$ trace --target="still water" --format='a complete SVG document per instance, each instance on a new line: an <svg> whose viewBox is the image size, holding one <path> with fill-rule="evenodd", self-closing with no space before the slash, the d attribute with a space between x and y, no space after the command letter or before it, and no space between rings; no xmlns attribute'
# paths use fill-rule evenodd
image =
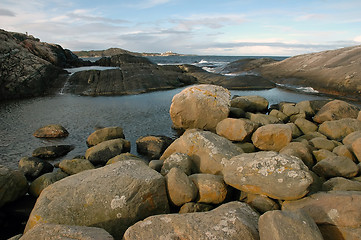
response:
<svg viewBox="0 0 361 240"><path fill-rule="evenodd" d="M46 97L4 102L0 102L0 164L16 169L21 156L31 156L32 151L36 148L43 146L59 144L73 144L76 148L63 158L71 158L78 155L84 155L87 148L86 143L86 138L96 127L121 126L124 130L126 139L130 140L132 145L132 153L136 154L136 147L135 142L139 137L147 135L164 135L175 138L176 133L171 127L172 123L169 114L172 97L183 89L172 90L155 92L137 95L123 96L89 97L66 94ZM303 100L324 99L325 97L292 92L277 88L268 90L250 91L231 91L232 95L259 95L268 99L272 105L281 101L299 102ZM33 132L40 127L48 124L61 124L69 131L69 135L66 139L50 140L39 139L32 136ZM57 159L52 162L57 162L62 159Z"/></svg>

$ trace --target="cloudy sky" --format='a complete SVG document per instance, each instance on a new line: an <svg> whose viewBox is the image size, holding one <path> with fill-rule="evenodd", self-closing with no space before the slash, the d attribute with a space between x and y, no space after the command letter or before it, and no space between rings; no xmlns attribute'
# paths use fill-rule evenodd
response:
<svg viewBox="0 0 361 240"><path fill-rule="evenodd" d="M361 44L361 0L355 0L245 0L134 0L79 0L75 1L63 0L0 0L0 28L10 31L28 33L46 42L59 44L71 50L96 50L117 47L138 52L160 52L171 51L181 53L211 55L259 55L288 56Z"/></svg>

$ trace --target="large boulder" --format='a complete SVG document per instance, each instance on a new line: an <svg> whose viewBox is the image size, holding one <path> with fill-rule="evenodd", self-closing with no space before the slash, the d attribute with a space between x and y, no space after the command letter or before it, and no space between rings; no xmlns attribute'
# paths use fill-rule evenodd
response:
<svg viewBox="0 0 361 240"><path fill-rule="evenodd" d="M246 112L255 112L253 113L261 112L265 112L268 110L268 106L269 104L268 100L263 97L259 96L240 96L233 98L231 101L231 106L234 107L242 109Z"/></svg>
<svg viewBox="0 0 361 240"><path fill-rule="evenodd" d="M183 135L172 143L167 149L161 157L161 160L168 158L171 154L176 153L182 153L186 154L191 157L193 161L198 172L214 174L221 174L225 163L234 156L238 155L244 151L227 139L211 132L194 129L191 129L186 131Z"/></svg>
<svg viewBox="0 0 361 240"><path fill-rule="evenodd" d="M124 139L118 138L119 139L115 139L102 142L88 149L87 150L85 154L86 159L90 161L91 163L96 164L100 164L105 165L108 161L110 159L122 153L129 152L130 150L130 143L129 141Z"/></svg>
<svg viewBox="0 0 361 240"><path fill-rule="evenodd" d="M56 224L45 223L43 224L39 224L34 227L24 234L20 239L22 240L45 239L68 239L89 240L112 240L114 239L108 232L101 228L80 226L72 226Z"/></svg>
<svg viewBox="0 0 361 240"><path fill-rule="evenodd" d="M259 221L259 225L260 239L263 240L269 239L278 240L291 240L289 239L298 240L324 240L321 233L313 219L306 213L301 211L283 211L277 210L267 212L260 217Z"/></svg>
<svg viewBox="0 0 361 240"><path fill-rule="evenodd" d="M24 157L20 159L18 166L19 170L21 170L28 179L32 180L36 178L45 173L52 172L54 167L53 166L53 165L39 158L31 157Z"/></svg>
<svg viewBox="0 0 361 240"><path fill-rule="evenodd" d="M89 147L94 146L100 143L105 141L114 139L121 138L125 139L124 132L123 134L123 129L120 127L105 127L107 128L102 128L97 130L88 136L87 140L86 142Z"/></svg>
<svg viewBox="0 0 361 240"><path fill-rule="evenodd" d="M165 136L143 136L145 137L141 137L136 140L137 152L146 156L150 159L159 159L160 157L168 146L172 143L173 139L169 137Z"/></svg>
<svg viewBox="0 0 361 240"><path fill-rule="evenodd" d="M10 202L14 201L19 198L23 196L24 196L28 189L28 185L27 180L22 172L18 170L13 170L6 167L2 165L0 165L0 207L1 207L7 203Z"/></svg>
<svg viewBox="0 0 361 240"><path fill-rule="evenodd" d="M164 177L155 171L149 168L143 161L132 160L114 163L98 169L85 171L68 177L49 186L41 193L31 213L25 229L25 233L38 224L43 223L52 223L56 224L89 226L102 228L109 232L115 239L121 239L126 229L136 222L149 216L169 212L169 208L165 185Z"/></svg>
<svg viewBox="0 0 361 240"><path fill-rule="evenodd" d="M288 210L292 211L301 209L313 218L321 231L324 239L336 240L343 239L359 239L359 235L352 235L355 233L360 233L361 223L361 191L333 191L331 192L320 192L299 200L293 201L285 201L282 206L282 210Z"/></svg>
<svg viewBox="0 0 361 240"><path fill-rule="evenodd" d="M247 119L242 119L226 118L217 124L216 130L217 134L226 138L232 141L242 141L250 137L257 125L253 122Z"/></svg>
<svg viewBox="0 0 361 240"><path fill-rule="evenodd" d="M208 212L202 212L179 214L175 214L161 215L149 217L144 220L137 223L129 228L124 235L124 240L164 239L215 239L234 240L238 239L249 240L254 240L259 239L258 228L258 222L259 214L246 204L239 202L230 202Z"/></svg>
<svg viewBox="0 0 361 240"><path fill-rule="evenodd" d="M356 119L360 110L357 106L348 103L344 101L338 100L334 100L324 105L317 113L314 117L313 120L318 123L322 123L326 121L330 121L337 120L345 118L352 118Z"/></svg>
<svg viewBox="0 0 361 240"><path fill-rule="evenodd" d="M36 130L33 134L35 137L42 138L58 138L67 137L69 134L69 132L62 126L58 124L51 124L42 127Z"/></svg>
<svg viewBox="0 0 361 240"><path fill-rule="evenodd" d="M223 171L224 180L228 185L245 192L256 194L263 194L275 199L292 200L301 198L309 192L309 187L312 183L313 179L306 165L297 157L282 155L272 151L262 151L264 152L251 153L247 153L236 156L229 160Z"/></svg>
<svg viewBox="0 0 361 240"><path fill-rule="evenodd" d="M215 131L217 124L222 120L228 117L230 104L230 92L226 89L222 87L213 85L197 85L184 89L173 97L170 109L170 115L175 128L184 128L182 129L197 128L207 130Z"/></svg>
<svg viewBox="0 0 361 240"><path fill-rule="evenodd" d="M361 121L354 119L349 118L345 118L343 119L331 121L326 121L321 124L318 131L326 136L331 139L336 140L341 140L348 135L353 132L357 131L361 131Z"/></svg>
<svg viewBox="0 0 361 240"><path fill-rule="evenodd" d="M259 128L253 133L252 137L252 141L255 146L260 149L263 150L279 151L290 143L292 139L292 132L291 128L287 125L283 124L269 124Z"/></svg>

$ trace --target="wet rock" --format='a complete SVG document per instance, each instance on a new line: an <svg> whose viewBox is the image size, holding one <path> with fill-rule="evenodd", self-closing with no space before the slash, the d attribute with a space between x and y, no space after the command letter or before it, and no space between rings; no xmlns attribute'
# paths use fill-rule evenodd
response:
<svg viewBox="0 0 361 240"><path fill-rule="evenodd" d="M247 203L256 210L260 213L262 214L268 211L276 210L280 209L280 206L273 200L267 197L267 196L255 194L247 194L247 198L245 200L246 204Z"/></svg>
<svg viewBox="0 0 361 240"><path fill-rule="evenodd" d="M161 168L161 173L162 175L166 175L173 167L177 168L183 171L186 175L190 175L193 171L194 170L194 166L193 162L189 156L186 154L177 152L172 154L164 160L163 165Z"/></svg>
<svg viewBox="0 0 361 240"><path fill-rule="evenodd" d="M0 165L0 190L1 188L0 195L0 207L1 207L10 202L14 201L19 198L23 196L24 196L28 189L28 184L26 179L24 175L21 171L17 170L13 170L6 167L2 165Z"/></svg>
<svg viewBox="0 0 361 240"><path fill-rule="evenodd" d="M37 225L44 222L57 224L89 226L102 228L109 232L116 239L121 239L126 229L136 222L148 216L163 213L168 213L169 209L164 178L158 173L150 168L144 163L140 161L130 160L118 162L101 168L86 171L70 176L47 187L39 197L30 216L25 229L25 233Z"/></svg>
<svg viewBox="0 0 361 240"><path fill-rule="evenodd" d="M232 158L226 165L223 172L225 182L229 185L244 192L256 194L262 194L275 199L300 199L308 193L308 187L312 184L313 179L307 167L299 158L283 155L270 151L264 151L262 152L242 154Z"/></svg>
<svg viewBox="0 0 361 240"><path fill-rule="evenodd" d="M54 167L53 166L53 165L39 158L31 157L24 157L20 159L18 166L19 170L23 172L26 178L32 180L36 178L45 173L52 172Z"/></svg>
<svg viewBox="0 0 361 240"><path fill-rule="evenodd" d="M188 202L190 203L186 203L180 208L179 213L181 214L185 213L202 212L206 212L212 210L214 208L213 206L208 204L200 203Z"/></svg>
<svg viewBox="0 0 361 240"><path fill-rule="evenodd" d="M279 151L284 147L289 144L292 138L292 133L291 129L288 125L280 124L269 124L259 128L253 133L252 137L252 141L254 145L258 148L262 150L268 150Z"/></svg>
<svg viewBox="0 0 361 240"><path fill-rule="evenodd" d="M105 165L109 159L110 159L122 153L129 152L130 150L130 142L124 139L115 139L111 140L105 141L94 146L88 149L87 150L85 154L86 159L90 161L92 163L96 165L96 164L100 164Z"/></svg>
<svg viewBox="0 0 361 240"><path fill-rule="evenodd" d="M35 197L38 197L43 190L44 189L48 186L68 176L69 175L60 170L57 170L59 171L44 174L37 178L30 184L29 191L30 194Z"/></svg>
<svg viewBox="0 0 361 240"><path fill-rule="evenodd" d="M218 123L216 129L217 134L226 138L232 141L242 141L249 138L255 129L257 125L251 121L247 119L238 119L226 118Z"/></svg>
<svg viewBox="0 0 361 240"><path fill-rule="evenodd" d="M309 141L310 145L317 149L324 149L330 151L331 151L336 147L334 142L330 140L326 139L322 137L317 137L315 138L314 138Z"/></svg>
<svg viewBox="0 0 361 240"><path fill-rule="evenodd" d="M86 143L90 147L94 146L100 143L105 141L114 139L121 138L125 139L124 133L123 132L123 128L119 127L105 127L107 128L102 128L97 130L88 136Z"/></svg>
<svg viewBox="0 0 361 240"><path fill-rule="evenodd" d="M69 132L62 126L58 124L50 124L52 125L47 125L40 128L35 131L33 135L36 137L41 138L60 138L67 137L69 134Z"/></svg>
<svg viewBox="0 0 361 240"><path fill-rule="evenodd" d="M302 160L307 167L312 168L312 167L314 164L313 156L310 148L308 144L306 144L299 142L292 142L290 143L279 151L279 153L284 155L297 157Z"/></svg>
<svg viewBox="0 0 361 240"><path fill-rule="evenodd" d="M83 171L93 169L95 169L94 165L89 161L85 159L74 159L68 160L70 159L65 159L60 162L59 167L62 171L70 175L76 174Z"/></svg>
<svg viewBox="0 0 361 240"><path fill-rule="evenodd" d="M350 178L356 176L358 173L358 168L356 164L350 159L346 157L337 156L335 157L330 157L322 160L315 165L312 169L315 173L326 178L337 177L341 177Z"/></svg>
<svg viewBox="0 0 361 240"><path fill-rule="evenodd" d="M172 103L170 109L170 114L174 127L186 129L191 128L197 128L207 130L215 131L218 122L228 117L230 104L230 92L226 89L222 87L211 85L199 85L191 87L185 89L181 92L173 97Z"/></svg>
<svg viewBox="0 0 361 240"><path fill-rule="evenodd" d="M53 145L55 146L50 146L40 147L34 150L32 154L33 157L37 157L43 159L53 159L58 157L65 156L66 154L74 149L74 146L70 145Z"/></svg>
<svg viewBox="0 0 361 240"><path fill-rule="evenodd" d="M223 180L223 177L218 175L208 174L194 174L188 177L192 180L198 190L198 193L197 202L201 203L214 204L218 204L222 203L225 199L227 195L227 187Z"/></svg>
<svg viewBox="0 0 361 240"><path fill-rule="evenodd" d="M129 228L124 235L124 240L151 239L162 239L163 237L166 239L224 239L231 240L235 239L254 240L259 239L258 230L258 226L257 226L259 215L246 204L239 202L230 202L208 212L202 212L179 214L175 214L161 215L149 217L144 220L137 223Z"/></svg>
<svg viewBox="0 0 361 240"><path fill-rule="evenodd" d="M355 181L341 177L334 177L323 183L322 188L323 191L361 191L361 182Z"/></svg>
<svg viewBox="0 0 361 240"><path fill-rule="evenodd" d="M126 153L122 153L113 157L107 161L106 165L112 164L120 161L129 160L135 160L144 161L144 162L146 161L141 158L128 152Z"/></svg>
<svg viewBox="0 0 361 240"><path fill-rule="evenodd" d="M318 226L325 240L326 239L334 240L343 239L358 239L356 238L348 238L350 231L357 231L361 226L361 215L359 210L361 207L361 192L357 191L333 191L331 192L320 192L299 200L293 201L285 201L282 206L282 210L287 210L292 211L300 209L304 210L307 214L311 216Z"/></svg>
<svg viewBox="0 0 361 240"><path fill-rule="evenodd" d="M291 239L298 240L323 240L322 235L315 222L307 213L300 211L282 211L279 210L275 211L270 211L262 215L259 220L259 225L260 239L263 240L269 239L280 240L287 240Z"/></svg>
<svg viewBox="0 0 361 240"><path fill-rule="evenodd" d="M177 206L181 206L186 203L189 202L194 201L197 196L198 191L196 186L194 184L183 171L179 169L174 167L169 172L166 176L166 180L168 193L170 201L175 205Z"/></svg>
<svg viewBox="0 0 361 240"><path fill-rule="evenodd" d="M318 128L318 126L312 122L306 119L302 118L297 118L295 122L294 122L301 131L305 134L312 132L316 132Z"/></svg>
<svg viewBox="0 0 361 240"><path fill-rule="evenodd" d="M141 137L136 140L137 150L137 152L146 156L150 159L159 159L165 150L173 141L174 140L169 137L163 136L144 136L146 137Z"/></svg>
<svg viewBox="0 0 361 240"><path fill-rule="evenodd" d="M354 105L348 103L344 101L338 100L334 100L324 105L317 113L314 117L313 120L318 123L322 123L326 121L330 121L337 120L345 118L352 118L356 119L360 110L359 108Z"/></svg>
<svg viewBox="0 0 361 240"><path fill-rule="evenodd" d="M231 101L231 107L234 107L242 109L246 112L251 112L255 113L260 112L265 112L268 110L268 106L269 104L268 100L263 97L259 96L238 96L240 97L233 98Z"/></svg>
<svg viewBox="0 0 361 240"><path fill-rule="evenodd" d="M21 240L44 239L68 239L89 240L112 240L114 239L108 232L101 228L93 227L78 226L74 226L55 224L43 223L45 224L39 224L34 227L24 234L21 238Z"/></svg>
<svg viewBox="0 0 361 240"><path fill-rule="evenodd" d="M234 156L238 155L243 152L242 150L226 138L219 136L211 132L193 129L191 129L186 131L183 135L172 143L167 149L162 156L160 160L164 160L174 153L183 153L189 155L195 165L197 172L207 173L214 174L221 174L224 165L226 161Z"/></svg>
<svg viewBox="0 0 361 240"><path fill-rule="evenodd" d="M321 124L318 131L326 136L330 139L337 140L341 140L349 134L356 131L361 131L361 121L359 121L355 119L347 118L343 118L343 119L331 121L326 121Z"/></svg>

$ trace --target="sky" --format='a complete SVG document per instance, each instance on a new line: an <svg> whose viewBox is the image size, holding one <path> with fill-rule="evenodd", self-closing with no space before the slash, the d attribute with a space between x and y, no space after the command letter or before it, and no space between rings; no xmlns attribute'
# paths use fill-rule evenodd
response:
<svg viewBox="0 0 361 240"><path fill-rule="evenodd" d="M304 0L300 1L292 0L177 0L80 0L76 1L62 0L0 0L0 28L9 31L27 33L36 37L45 42L59 44L63 47L73 51L84 50L99 50L115 47L137 52L164 52L169 51L186 54L240 56L290 56L357 45L361 45L361 0Z"/></svg>

